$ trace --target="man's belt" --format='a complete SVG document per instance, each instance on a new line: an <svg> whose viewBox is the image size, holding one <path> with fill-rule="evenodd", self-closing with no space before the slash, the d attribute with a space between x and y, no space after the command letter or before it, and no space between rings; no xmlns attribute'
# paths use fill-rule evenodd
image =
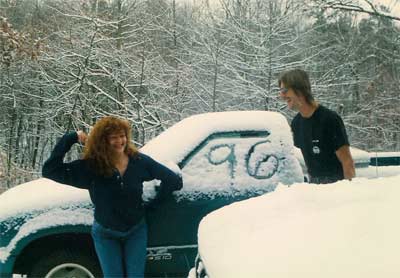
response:
<svg viewBox="0 0 400 278"><path fill-rule="evenodd" d="M337 176L318 176L316 177L310 176L310 183L321 184L323 184L332 183L342 179L343 178L341 178Z"/></svg>

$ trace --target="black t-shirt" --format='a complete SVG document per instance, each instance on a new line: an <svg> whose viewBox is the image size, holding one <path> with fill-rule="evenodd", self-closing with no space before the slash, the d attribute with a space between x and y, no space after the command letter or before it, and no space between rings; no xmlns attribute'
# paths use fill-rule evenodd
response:
<svg viewBox="0 0 400 278"><path fill-rule="evenodd" d="M313 177L337 177L338 180L344 178L342 166L335 153L342 145L349 145L347 134L341 117L335 112L321 105L318 106L318 107L310 118L303 118L300 113L296 115L291 124L295 146L301 149L309 174Z"/></svg>

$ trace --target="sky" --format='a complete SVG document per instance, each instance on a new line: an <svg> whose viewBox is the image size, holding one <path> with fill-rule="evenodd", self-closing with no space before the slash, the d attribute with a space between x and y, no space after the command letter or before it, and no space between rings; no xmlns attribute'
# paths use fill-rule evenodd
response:
<svg viewBox="0 0 400 278"><path fill-rule="evenodd" d="M400 0L371 0L372 3L376 5L383 5L389 8L391 12L390 11L389 15L397 17L400 17ZM368 8L369 11L370 9L368 4L367 4L365 0L359 0L363 7Z"/></svg>
<svg viewBox="0 0 400 278"><path fill-rule="evenodd" d="M371 1L374 5L378 5L381 4L388 7L391 11L391 15L396 16L400 15L400 0L369 0L367 1ZM355 0L352 2L357 3L359 3L364 7L369 7L369 6L366 1L366 0ZM223 0L208 0L211 5L218 5ZM200 1L198 0L181 0L179 1L186 2L190 2L195 3Z"/></svg>
<svg viewBox="0 0 400 278"><path fill-rule="evenodd" d="M388 7L392 10L392 14L395 15L399 15L400 13L400 1L398 0L381 0L377 1L375 0L375 1L384 5Z"/></svg>

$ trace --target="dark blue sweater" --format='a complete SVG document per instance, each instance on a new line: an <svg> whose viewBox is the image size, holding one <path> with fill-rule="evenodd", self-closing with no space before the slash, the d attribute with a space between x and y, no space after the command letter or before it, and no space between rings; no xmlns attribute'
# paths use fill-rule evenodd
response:
<svg viewBox="0 0 400 278"><path fill-rule="evenodd" d="M42 171L43 176L61 183L89 190L90 197L94 205L95 209L94 216L96 221L105 227L119 231L127 231L141 220L144 216L144 206L142 198L143 188L143 182L155 179L162 180L159 189L157 199L161 199L168 195L174 190L178 190L182 188L182 180L180 176L176 174L168 168L157 162L147 155L140 153L134 157L130 157L127 168L123 176L120 175L118 170L115 170L112 176L108 177L96 175L94 171L90 168L87 160L80 159L69 163L63 163L65 154L69 151L73 144L78 142L77 132L72 132L64 135L55 146L50 157L44 164Z"/></svg>

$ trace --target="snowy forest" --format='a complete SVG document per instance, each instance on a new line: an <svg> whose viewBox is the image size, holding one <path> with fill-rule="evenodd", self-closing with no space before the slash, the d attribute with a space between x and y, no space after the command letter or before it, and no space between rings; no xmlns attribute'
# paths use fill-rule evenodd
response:
<svg viewBox="0 0 400 278"><path fill-rule="evenodd" d="M294 114L279 97L277 78L282 71L293 68L302 68L309 72L314 95L320 103L338 112L343 117L352 145L368 151L400 151L400 20L388 6L382 6L368 0L353 1L288 0L40 0L0 0L0 182L5 188L39 177L41 166L58 137L67 131L78 129L89 130L97 118L107 115L115 115L129 119L134 127L134 140L139 147L177 121L191 115L204 112L238 110L263 110L280 111L290 121Z"/></svg>

